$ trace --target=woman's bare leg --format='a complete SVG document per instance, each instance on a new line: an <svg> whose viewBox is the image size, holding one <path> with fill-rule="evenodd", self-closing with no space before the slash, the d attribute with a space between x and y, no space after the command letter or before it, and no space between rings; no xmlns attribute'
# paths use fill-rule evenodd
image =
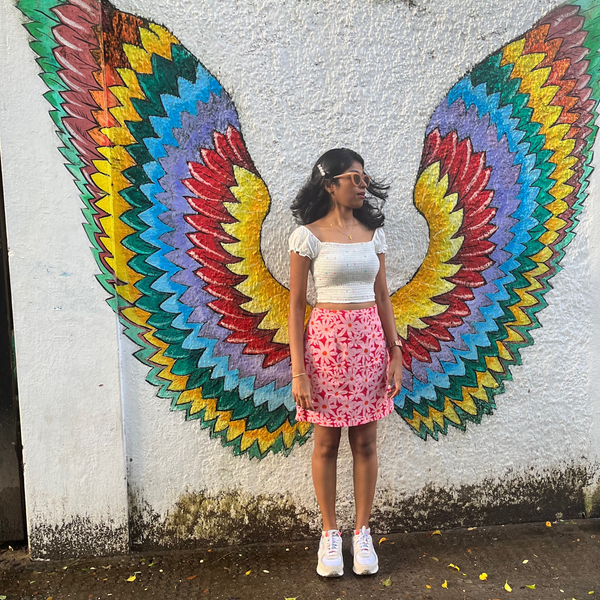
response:
<svg viewBox="0 0 600 600"><path fill-rule="evenodd" d="M337 529L337 522L335 510L336 490L337 459L341 433L341 427L327 427L314 424L314 448L312 458L312 471L313 481L318 503L322 514L323 522L323 530Z"/></svg>
<svg viewBox="0 0 600 600"><path fill-rule="evenodd" d="M364 526L368 528L375 491L378 470L377 447L377 421L373 421L366 424L349 428L349 440L353 456L353 471L356 518L355 529L359 529Z"/></svg>

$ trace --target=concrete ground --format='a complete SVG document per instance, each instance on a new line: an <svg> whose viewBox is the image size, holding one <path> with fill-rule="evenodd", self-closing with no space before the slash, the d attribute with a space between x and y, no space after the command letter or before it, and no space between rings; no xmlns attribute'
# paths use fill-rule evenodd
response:
<svg viewBox="0 0 600 600"><path fill-rule="evenodd" d="M373 536L380 559L380 570L375 576L359 577L352 573L348 532L344 537L345 575L336 579L322 579L315 572L318 540L296 543L274 540L273 544L179 552L144 554L59 562L31 562L23 548L0 547L0 600L35 599L156 599L297 600L321 599L328 600L389 599L432 600L539 600L600 598L600 519L556 522L485 527L434 532Z"/></svg>

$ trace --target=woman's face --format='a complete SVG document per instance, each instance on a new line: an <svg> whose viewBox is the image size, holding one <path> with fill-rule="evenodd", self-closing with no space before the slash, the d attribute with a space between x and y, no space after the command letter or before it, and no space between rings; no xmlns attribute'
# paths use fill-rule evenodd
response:
<svg viewBox="0 0 600 600"><path fill-rule="evenodd" d="M367 187L362 178L364 172L361 164L356 160L342 175L335 178L335 183L328 184L326 188L330 195L333 202L349 208L356 209L361 208L365 199L365 195ZM361 176L361 180L359 185L355 184L350 176L344 176L344 174L357 173Z"/></svg>

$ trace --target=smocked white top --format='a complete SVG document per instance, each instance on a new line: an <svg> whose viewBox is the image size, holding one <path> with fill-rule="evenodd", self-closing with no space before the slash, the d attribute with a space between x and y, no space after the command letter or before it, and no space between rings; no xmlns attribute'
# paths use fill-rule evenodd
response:
<svg viewBox="0 0 600 600"><path fill-rule="evenodd" d="M343 243L321 242L306 226L299 226L292 233L289 239L289 250L311 258L310 270L314 279L318 303L361 303L375 300L374 284L380 265L377 255L388 251L383 227L376 229L372 240L368 242Z"/></svg>

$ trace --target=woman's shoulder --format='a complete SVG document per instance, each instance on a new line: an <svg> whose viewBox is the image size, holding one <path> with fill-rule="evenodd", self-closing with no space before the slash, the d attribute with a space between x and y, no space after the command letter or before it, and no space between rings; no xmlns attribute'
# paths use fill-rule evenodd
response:
<svg viewBox="0 0 600 600"><path fill-rule="evenodd" d="M378 254L387 252L387 244L385 234L383 227L378 227L375 231L373 237L373 241L376 253Z"/></svg>
<svg viewBox="0 0 600 600"><path fill-rule="evenodd" d="M304 225L300 225L292 232L289 238L289 250L312 259L318 255L320 243L319 239Z"/></svg>

